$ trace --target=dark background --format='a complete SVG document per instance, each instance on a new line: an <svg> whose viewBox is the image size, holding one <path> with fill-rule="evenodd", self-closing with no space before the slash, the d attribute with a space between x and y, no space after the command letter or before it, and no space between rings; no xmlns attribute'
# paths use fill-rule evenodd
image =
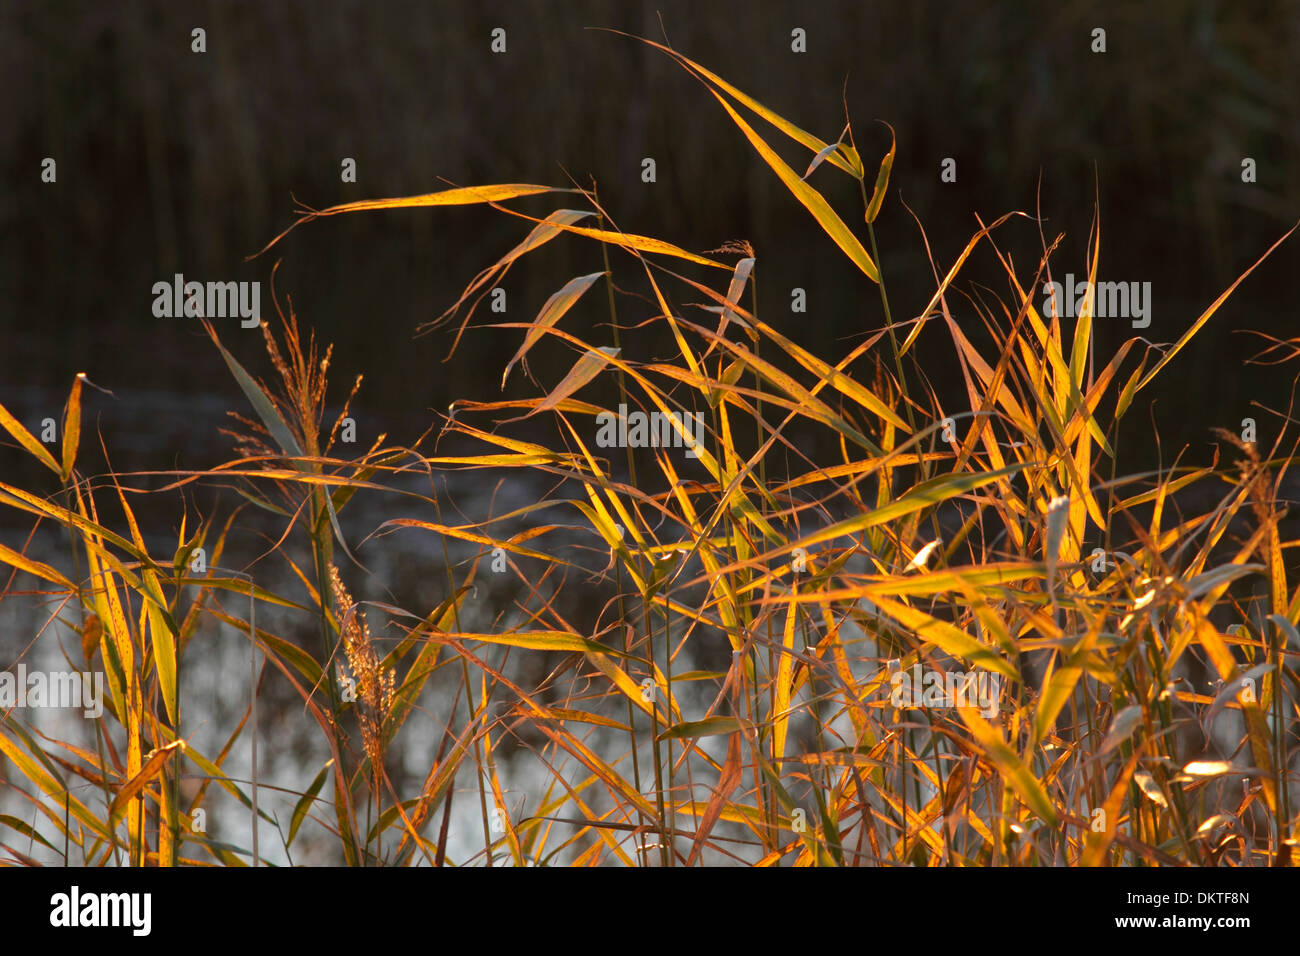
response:
<svg viewBox="0 0 1300 956"><path fill-rule="evenodd" d="M430 192L447 184L596 182L618 226L702 252L741 237L756 247L760 315L832 361L884 322L879 296L791 197L703 87L659 51L592 27L611 27L662 41L660 17L673 46L826 141L843 128L845 88L859 148L872 174L895 128L899 146L888 198L876 230L895 319L918 315L935 287L913 209L944 272L982 220L1041 204L1047 240L1066 232L1053 270L1081 274L1096 199L1101 213L1101 279L1153 282L1153 325L1138 333L1124 320L1098 320L1098 363L1131 334L1172 343L1206 306L1300 217L1300 5L1293 3L909 3L515 2L504 3L4 3L0 8L0 171L0 398L34 430L45 415L57 418L76 371L117 395L88 394L87 405L123 469L213 463L231 448L215 431L224 407L248 411L219 357L193 320L153 318L151 285L161 279L262 280L262 311L271 317L270 267L282 258L276 286L323 341L336 343L331 377L339 400L358 372L367 375L356 410L365 446L377 430L409 443L455 398L490 399L520 331L471 330L449 363L450 331L413 339L414 328L445 310L474 276L522 238L528 225L483 207L405 210L334 217L299 228L266 257L244 261L293 221L293 195L313 206ZM1300 244L1291 240L1252 276L1130 413L1149 434L1149 400L1154 398L1166 462L1184 442L1198 458L1209 454L1209 429L1253 414L1268 445L1278 423L1250 402L1286 408L1293 367L1251 370L1241 364L1267 344L1236 329L1295 334L1294 287ZM568 278L602 268L598 244L569 237L518 263L506 278L511 321L526 321ZM921 339L926 372L940 388L960 385L948 336L936 322ZM857 183L828 167L811 179L853 227L861 224ZM1034 224L1018 219L998 236L1028 282L1041 247ZM564 326L598 343L609 341L604 293L586 298ZM228 319L220 329L227 346L255 372L268 371L260 335ZM982 250L957 288L1008 296L993 255ZM548 388L568 369L573 354L545 343L533 370ZM759 122L754 125L801 171L808 155ZM566 203L542 196L513 203L538 217ZM960 294L948 297L957 318L975 331L981 322ZM642 360L671 354L662 341L632 338ZM808 290L808 314L790 315L790 288ZM649 318L651 309L621 300L623 323ZM1155 442L1132 438L1132 464L1154 455ZM958 183L939 183L942 158L958 160ZM340 183L341 158L357 159L358 183ZM1258 183L1241 183L1241 157L1257 159ZM58 183L40 182L43 157L57 158ZM1108 52L1090 53L1091 29L1106 28ZM807 30L808 53L790 52L792 28ZM641 158L657 159L658 182L641 182ZM191 29L207 29L207 53L191 53ZM507 29L507 53L490 52L490 31ZM519 375L508 394L539 394ZM634 281L637 266L624 258L615 272ZM14 451L4 468L37 467Z"/></svg>

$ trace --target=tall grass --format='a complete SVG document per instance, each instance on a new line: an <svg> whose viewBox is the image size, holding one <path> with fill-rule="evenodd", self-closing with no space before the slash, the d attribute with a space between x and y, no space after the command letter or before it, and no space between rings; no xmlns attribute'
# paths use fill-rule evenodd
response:
<svg viewBox="0 0 1300 956"><path fill-rule="evenodd" d="M879 296L885 324L833 361L810 353L756 309L761 254L740 244L702 254L619 230L594 191L506 183L304 210L297 223L368 210L479 204L529 223L522 243L477 277L435 327L460 321L456 342L503 271L551 241L601 243L605 271L563 282L533 321L503 325L521 344L504 376L527 374L533 397L458 400L438 436L456 455L384 443L349 458L323 421L329 359L301 340L295 315L280 315L281 343L263 326L276 386L255 380L208 329L252 409L238 457L203 474L178 475L165 492L199 481L222 484L285 522L276 549L300 586L297 599L220 568L230 524L181 528L173 555L149 554L119 475L92 481L76 470L81 380L70 391L60 461L5 411L0 424L58 478L44 494L0 483L0 505L66 527L77 561L75 578L5 545L0 560L33 577L108 676L113 698L95 728L98 750L38 738L11 712L0 740L38 824L3 816L11 858L27 862L39 842L71 863L256 863L252 849L215 842L187 826L208 785L183 806L176 781L184 768L223 788L253 812L250 787L221 769L245 723L214 758L184 739L178 674L200 621L214 618L241 631L299 696L332 756L284 819L257 809L288 852L309 831L352 865L990 865L1287 865L1298 833L1291 783L1300 602L1278 499L1293 457L1283 415L1272 449L1225 434L1232 463L1123 474L1135 400L1223 305L1236 282L1168 348L1130 338L1109 358L1097 356L1090 302L1074 322L1034 304L1051 275L1052 242L1030 270L1016 268L997 238L1032 221L1013 213L979 229L953 264L932 263L937 288L916 317L894 320L873 224L888 192L894 147L874 169L859 154L851 123L836 143L824 143L673 49L650 43L694 77L858 273L864 295ZM443 549L446 581L436 606L409 609L351 599L365 573L338 517L358 495L378 499L393 516L375 530L416 529ZM405 517L408 474L545 475L555 491L505 517L457 523L443 512L446 494L413 495L439 518ZM701 440L672 418L679 441L610 458L597 442L600 393L642 412L703 414ZM996 699L897 701L895 673L983 674ZM417 713L442 724L436 755L419 786L401 794L388 773ZM522 594L506 627L466 631L479 581L497 572L517 579ZM967 397L946 408L915 358L920 335L950 339ZM272 632L222 594L280 606L314 621L316 648ZM967 295L960 322L951 306L965 262L983 246L998 258L1006 287ZM474 793L483 847L462 859L448 856L452 800ZM669 357L631 355L620 330L664 328L675 346ZM839 213L813 184L836 175L857 179L863 209ZM571 331L604 284L608 327ZM573 204L538 219L508 204L537 195ZM813 462L799 448L810 434L831 439L839 458ZM105 494L121 507L127 533L113 532L99 516ZM370 631L377 612L402 634L386 652ZM594 563L569 546L574 520L601 556ZM806 151L795 168L771 145L776 133ZM549 441L515 436L520 420L548 424ZM579 629L566 611L575 592L594 624ZM1094 221L1086 275L1096 282L1101 241ZM451 560L449 539L477 549L470 561ZM1184 510L1197 488L1214 494L1211 507ZM528 360L567 347L566 367ZM95 785L94 798L74 796L74 777ZM291 546L306 543L311 566L294 564Z"/></svg>

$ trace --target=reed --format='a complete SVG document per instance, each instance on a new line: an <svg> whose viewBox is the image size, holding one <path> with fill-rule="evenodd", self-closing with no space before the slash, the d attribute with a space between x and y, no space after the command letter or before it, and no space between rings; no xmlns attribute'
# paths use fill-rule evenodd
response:
<svg viewBox="0 0 1300 956"><path fill-rule="evenodd" d="M888 198L894 145L874 169L864 163L852 125L827 144L672 48L642 40L689 74L826 234L828 251L856 266L864 298L879 298L883 323L840 356L815 356L755 304L763 251L736 244L706 254L620 230L593 190L501 183L303 211L295 226L341 213L472 204L521 220L521 243L478 276L434 327L456 327L453 351L494 279L549 242L600 243L605 272L565 281L532 321L499 325L521 343L507 369L528 380L526 397L465 396L436 428L455 454L378 440L350 458L323 425L329 357L301 339L292 310L264 340L279 388L255 380L208 330L256 417L245 418L239 455L149 494L177 494L195 482L223 488L231 511L255 507L284 521L274 548L306 597L277 593L219 567L228 528L208 518L168 556L148 552L119 474L90 479L76 471L80 379L69 395L61 462L3 409L0 425L58 478L45 492L0 483L0 505L68 529L77 577L2 545L0 560L34 579L107 673L112 698L96 726L98 752L36 737L13 712L0 724L0 746L37 822L0 817L27 845L10 858L29 862L38 845L90 864L243 864L251 849L220 843L184 825L207 791L181 806L177 773L200 773L252 810L247 786L220 769L245 723L214 759L183 739L177 677L200 622L214 619L247 634L320 732L331 757L306 789L287 789L286 819L259 809L291 860L296 840L332 843L347 864L692 865L1287 865L1297 837L1289 742L1295 732L1300 601L1278 498L1295 450L1283 415L1271 448L1226 435L1232 463L1123 474L1121 437L1135 442L1134 401L1225 304L1236 282L1163 351L1136 336L1098 357L1090 304L1074 319L1038 306L1057 242L1045 241L1032 269L1016 268L998 240L1033 223L1017 212L980 227L953 264L930 261L937 287L916 316L896 320L879 265L875 218ZM397 528L429 534L443 549L444 592L431 608L354 601L343 581L368 575L339 517L359 495L383 503L387 515L366 544ZM554 492L505 516L453 523L434 479L467 473L471 481L541 475ZM620 405L669 423L683 442L649 441L608 458L595 436ZM437 752L420 784L400 793L386 766L418 716L440 730ZM915 357L921 335L951 341L967 396L961 407L945 407ZM448 857L452 797L475 778L483 848L460 858ZM219 600L234 595L315 621L320 646L310 649ZM518 580L510 625L476 631L478 583L491 573ZM1006 278L1001 294L982 288L954 309L963 267L975 251L994 255ZM838 212L814 184L841 175L858 181L862 208ZM663 328L675 349L666 358L635 354L626 331ZM799 449L814 434L840 450L836 460L812 460ZM1082 273L1095 284L1101 243L1095 221ZM106 496L120 506L126 532L108 528L97 502ZM569 204L539 218L521 210L530 196ZM591 611L587 627L565 612L575 595ZM396 639L381 642L369 629L376 613ZM1184 508L1195 489L1212 494L1209 508ZM452 561L449 541L474 547L472 559ZM807 153L791 167L772 143ZM205 573L190 563L198 547L211 552ZM428 495L398 480L426 474ZM591 317L604 278L604 323ZM293 562L297 544L310 550L310 568ZM84 803L73 778L99 789ZM574 521L589 547L573 549Z"/></svg>

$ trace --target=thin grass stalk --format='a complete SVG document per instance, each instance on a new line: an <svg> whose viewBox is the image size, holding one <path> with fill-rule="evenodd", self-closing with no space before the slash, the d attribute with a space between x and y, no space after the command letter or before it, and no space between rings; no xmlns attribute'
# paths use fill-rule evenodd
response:
<svg viewBox="0 0 1300 956"><path fill-rule="evenodd" d="M482 776L483 761L481 745L476 735L473 745L485 850L486 864L490 869L493 865L492 841L486 794ZM444 565L448 581L448 593L452 598L452 609L454 625L458 633L464 631L459 616L460 601L455 599L456 587L452 572L452 565L445 535L440 535ZM473 724L479 717L474 701L468 665L463 655L459 655L469 723ZM444 524L439 497L435 494L432 499L439 525Z"/></svg>
<svg viewBox="0 0 1300 956"><path fill-rule="evenodd" d="M622 346L608 242L601 242L601 250L604 267L608 309L614 346L622 355ZM629 697L626 701L628 725L631 729L631 750L633 765L634 785L638 793L642 792L635 709ZM619 620L627 620L621 569L616 569ZM634 487L638 486L635 456L630 444L625 449L630 484ZM614 376L619 390L620 402L623 406L629 405L626 377L620 368ZM624 631L624 652L630 655L636 642L630 639L630 632ZM606 221L603 212L597 211L598 228L606 229ZM642 831L640 855L645 860L646 844ZM643 815L638 808L641 827L647 825ZM600 209L598 197L593 186L594 204ZM652 732L657 736L657 731L652 718ZM660 804L660 821L662 826L663 808ZM656 749L656 779L659 772ZM637 574L641 577L641 568L638 562ZM649 657L652 662L654 657L650 652ZM664 839L661 831L660 842Z"/></svg>

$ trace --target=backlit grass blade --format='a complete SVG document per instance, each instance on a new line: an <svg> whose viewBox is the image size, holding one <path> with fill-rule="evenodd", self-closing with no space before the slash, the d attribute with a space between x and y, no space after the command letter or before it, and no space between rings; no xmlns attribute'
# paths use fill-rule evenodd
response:
<svg viewBox="0 0 1300 956"><path fill-rule="evenodd" d="M869 224L874 223L883 204L896 151L896 138L892 126L885 124L891 133L891 147L882 160L875 183L870 201L865 212L865 221Z"/></svg>
<svg viewBox="0 0 1300 956"><path fill-rule="evenodd" d="M1020 678L1016 668L999 655L995 649L985 645L955 626L893 599L877 598L875 602L881 612L897 621L923 641L933 644L946 653L1014 680Z"/></svg>
<svg viewBox="0 0 1300 956"><path fill-rule="evenodd" d="M468 299L481 289L486 290L492 283L499 283L516 260L561 235L563 225L571 225L594 214L590 211L561 209L553 212L537 223L525 238L491 266L481 271L464 290L456 301L437 318L418 326L417 332L423 332L437 327L460 309ZM471 308L443 362L450 361L460 337L473 312Z"/></svg>
<svg viewBox="0 0 1300 956"><path fill-rule="evenodd" d="M44 465L56 474L62 475L62 470L60 466L45 448L4 406L0 404L0 425L28 451Z"/></svg>
<svg viewBox="0 0 1300 956"><path fill-rule="evenodd" d="M421 788L420 796L410 817L410 829L404 832L396 851L399 856L403 849L412 839L411 830L418 831L430 814L440 807L467 756L472 752L472 746L484 729L481 710L480 718L468 721L444 758L432 765Z"/></svg>
<svg viewBox="0 0 1300 956"><path fill-rule="evenodd" d="M671 243L651 237L618 231L576 226L555 219L543 220L506 207L493 205L499 212L539 224L549 223L564 232L587 237L632 251L666 255L698 264L732 272L732 266L689 252Z"/></svg>
<svg viewBox="0 0 1300 956"><path fill-rule="evenodd" d="M693 845L686 864L689 868L696 862L714 825L721 815L728 800L741 781L741 735L738 730L730 735L728 751L719 775L719 781L699 821Z"/></svg>
<svg viewBox="0 0 1300 956"><path fill-rule="evenodd" d="M628 675L625 670L609 657L609 648L602 647L598 650L594 650L586 652L586 659L606 676L617 690L632 704L649 716L666 723L671 721L663 721L663 715L659 711L659 694L654 694L648 702L642 694L641 686Z"/></svg>
<svg viewBox="0 0 1300 956"><path fill-rule="evenodd" d="M735 307L738 306L745 286L756 262L752 256L740 260L737 264L727 292L727 298L729 305L722 310L724 331L726 322L733 321L747 329L751 329L750 325L738 314Z"/></svg>
<svg viewBox="0 0 1300 956"><path fill-rule="evenodd" d="M1093 242L1088 267L1088 275L1089 291L1085 298L1084 306L1076 318L1075 334L1073 339L1070 362L1071 379L1076 389L1081 391L1084 387L1084 373L1090 351L1089 347L1092 340L1092 326L1097 299L1097 286L1096 281L1098 262L1100 254L1100 218L1098 214L1093 231Z"/></svg>
<svg viewBox="0 0 1300 956"><path fill-rule="evenodd" d="M389 527L406 527L417 528L471 542L480 544L493 549L498 548L522 556L549 562L555 560L552 555L519 546L511 540L498 539L464 528L445 525L408 518L395 518L380 524L380 530Z"/></svg>
<svg viewBox="0 0 1300 956"><path fill-rule="evenodd" d="M300 458L304 457L304 453L296 438L268 395L244 369L242 365L225 349L217 338L214 329L208 324L209 334L235 380L250 402L270 434L287 457Z"/></svg>
<svg viewBox="0 0 1300 956"><path fill-rule="evenodd" d="M956 496L978 489L1003 477L1018 473L1029 467L1031 463L1019 463L989 472L942 476L916 485L912 490L900 498L884 506L833 524L820 531L814 532L777 549L773 554L781 554L799 547L807 549L816 544L859 532L937 504Z"/></svg>
<svg viewBox="0 0 1300 956"><path fill-rule="evenodd" d="M609 357L618 355L619 349L612 347L588 348L556 387L529 412L512 421L522 420L552 409L592 380L609 364Z"/></svg>
<svg viewBox="0 0 1300 956"><path fill-rule="evenodd" d="M569 310L597 279L607 274L603 271L571 279L565 286L550 296L529 329L520 348L506 366L502 379L503 389L509 373L516 363L523 359L531 347L539 340L546 330L566 314Z"/></svg>
<svg viewBox="0 0 1300 956"><path fill-rule="evenodd" d="M1002 736L999 730L983 719L975 708L959 707L957 712L983 751L996 766L1027 806L1050 826L1058 826L1059 819L1053 803L1042 785Z"/></svg>
<svg viewBox="0 0 1300 956"><path fill-rule="evenodd" d="M804 146L815 154L821 154L828 144L803 130L750 97L701 65L670 48L645 38L635 37L640 41L658 49L675 59L683 66L722 90L789 137ZM849 147L827 153L827 160L856 179L862 179L864 175L861 162ZM616 34L622 31L610 30Z"/></svg>
<svg viewBox="0 0 1300 956"><path fill-rule="evenodd" d="M658 810L631 783L618 773L594 751L566 731L550 727L545 723L538 723L537 728L570 753L606 784L612 795L621 798L622 806L630 810L634 809L652 820L658 821Z"/></svg>
<svg viewBox="0 0 1300 956"><path fill-rule="evenodd" d="M0 825L12 828L30 840L40 843L54 853L61 852L50 843L35 829L23 821L6 814L0 814Z"/></svg>
<svg viewBox="0 0 1300 956"><path fill-rule="evenodd" d="M1139 391L1146 385L1161 371L1204 325L1238 286L1259 265L1300 226L1299 222L1285 233L1253 264L1244 272L1222 293L1214 301L1144 377L1137 386L1135 391Z"/></svg>
<svg viewBox="0 0 1300 956"><path fill-rule="evenodd" d="M286 842L286 846L291 846L303 821L315 800L325 781L332 763L332 758L327 761L316 777L296 803L291 818L289 832Z"/></svg>
<svg viewBox="0 0 1300 956"><path fill-rule="evenodd" d="M874 282L880 283L879 271L861 243L819 193L800 178L716 91L710 90L761 156L776 173L790 191L809 211L850 260Z"/></svg>
<svg viewBox="0 0 1300 956"><path fill-rule="evenodd" d="M850 376L818 358L765 323L755 322L760 331L775 341L793 358L824 381L906 434L910 434L910 430L901 417L869 389L859 383Z"/></svg>
<svg viewBox="0 0 1300 956"><path fill-rule="evenodd" d="M447 206L498 202L514 198L545 193L583 193L580 189L561 188L527 184L496 184L470 187L458 187L422 195L359 201L329 207L319 210L309 209L294 223L268 243L257 255L265 253L296 227L321 217L350 212L403 208Z"/></svg>
<svg viewBox="0 0 1300 956"><path fill-rule="evenodd" d="M501 634L479 633L451 633L434 635L432 639L443 640L474 641L544 651L615 654L621 656L620 652L570 632L550 631L532 631Z"/></svg>
<svg viewBox="0 0 1300 956"><path fill-rule="evenodd" d="M56 569L44 563L29 558L0 543L0 561L47 581L57 584L71 592L76 590L75 586Z"/></svg>
<svg viewBox="0 0 1300 956"><path fill-rule="evenodd" d="M159 688L167 715L172 727L179 724L179 691L177 671L178 659L174 628L162 606L153 600L146 600L144 604L150 632L154 663L159 682ZM159 588L153 571L145 571L146 579L153 578L152 589Z"/></svg>
<svg viewBox="0 0 1300 956"><path fill-rule="evenodd" d="M5 728L0 728L0 752L28 779L60 807L67 806L72 816L89 830L103 839L111 839L110 832L103 822L76 797L71 795L65 784L50 773L9 738Z"/></svg>
<svg viewBox="0 0 1300 956"><path fill-rule="evenodd" d="M65 413L61 453L62 463L62 481L67 482L71 476L75 462L79 444L81 425L81 395L84 373L78 373L74 380L69 396Z"/></svg>
<svg viewBox="0 0 1300 956"><path fill-rule="evenodd" d="M1050 731L1061 711L1074 692L1079 680L1083 676L1086 657L1093 652L1093 648L1099 635L1102 619L1098 618L1097 624L1069 653L1051 673L1034 715L1032 739L1035 743L1041 742Z"/></svg>
<svg viewBox="0 0 1300 956"><path fill-rule="evenodd" d="M871 600L881 596L930 597L952 591L968 592L971 597L981 592L999 594L1004 586L1028 579L1046 577L1042 563L992 562L986 565L947 569L904 576L873 576L845 587L828 587L805 593L782 596L780 600L801 603L834 602L864 598ZM771 578L759 578L749 584L745 590L760 588Z"/></svg>
<svg viewBox="0 0 1300 956"><path fill-rule="evenodd" d="M146 785L161 771L166 762L185 746L183 740L176 740L152 752L139 771L119 790L110 808L110 826L115 826L117 821L126 810L131 801L137 798Z"/></svg>
<svg viewBox="0 0 1300 956"><path fill-rule="evenodd" d="M900 356L907 353L929 319L933 316L935 307L940 303L946 292L981 239L985 238L990 231L998 227L1015 215L1025 215L1021 213L1008 213L995 221L992 225L983 228L970 239L937 288L925 308L918 313L918 318L900 348Z"/></svg>
<svg viewBox="0 0 1300 956"><path fill-rule="evenodd" d="M790 719L790 709L795 661L795 625L799 606L792 600L788 604L777 668L775 694L772 705L772 761L779 766L784 759L787 735Z"/></svg>

